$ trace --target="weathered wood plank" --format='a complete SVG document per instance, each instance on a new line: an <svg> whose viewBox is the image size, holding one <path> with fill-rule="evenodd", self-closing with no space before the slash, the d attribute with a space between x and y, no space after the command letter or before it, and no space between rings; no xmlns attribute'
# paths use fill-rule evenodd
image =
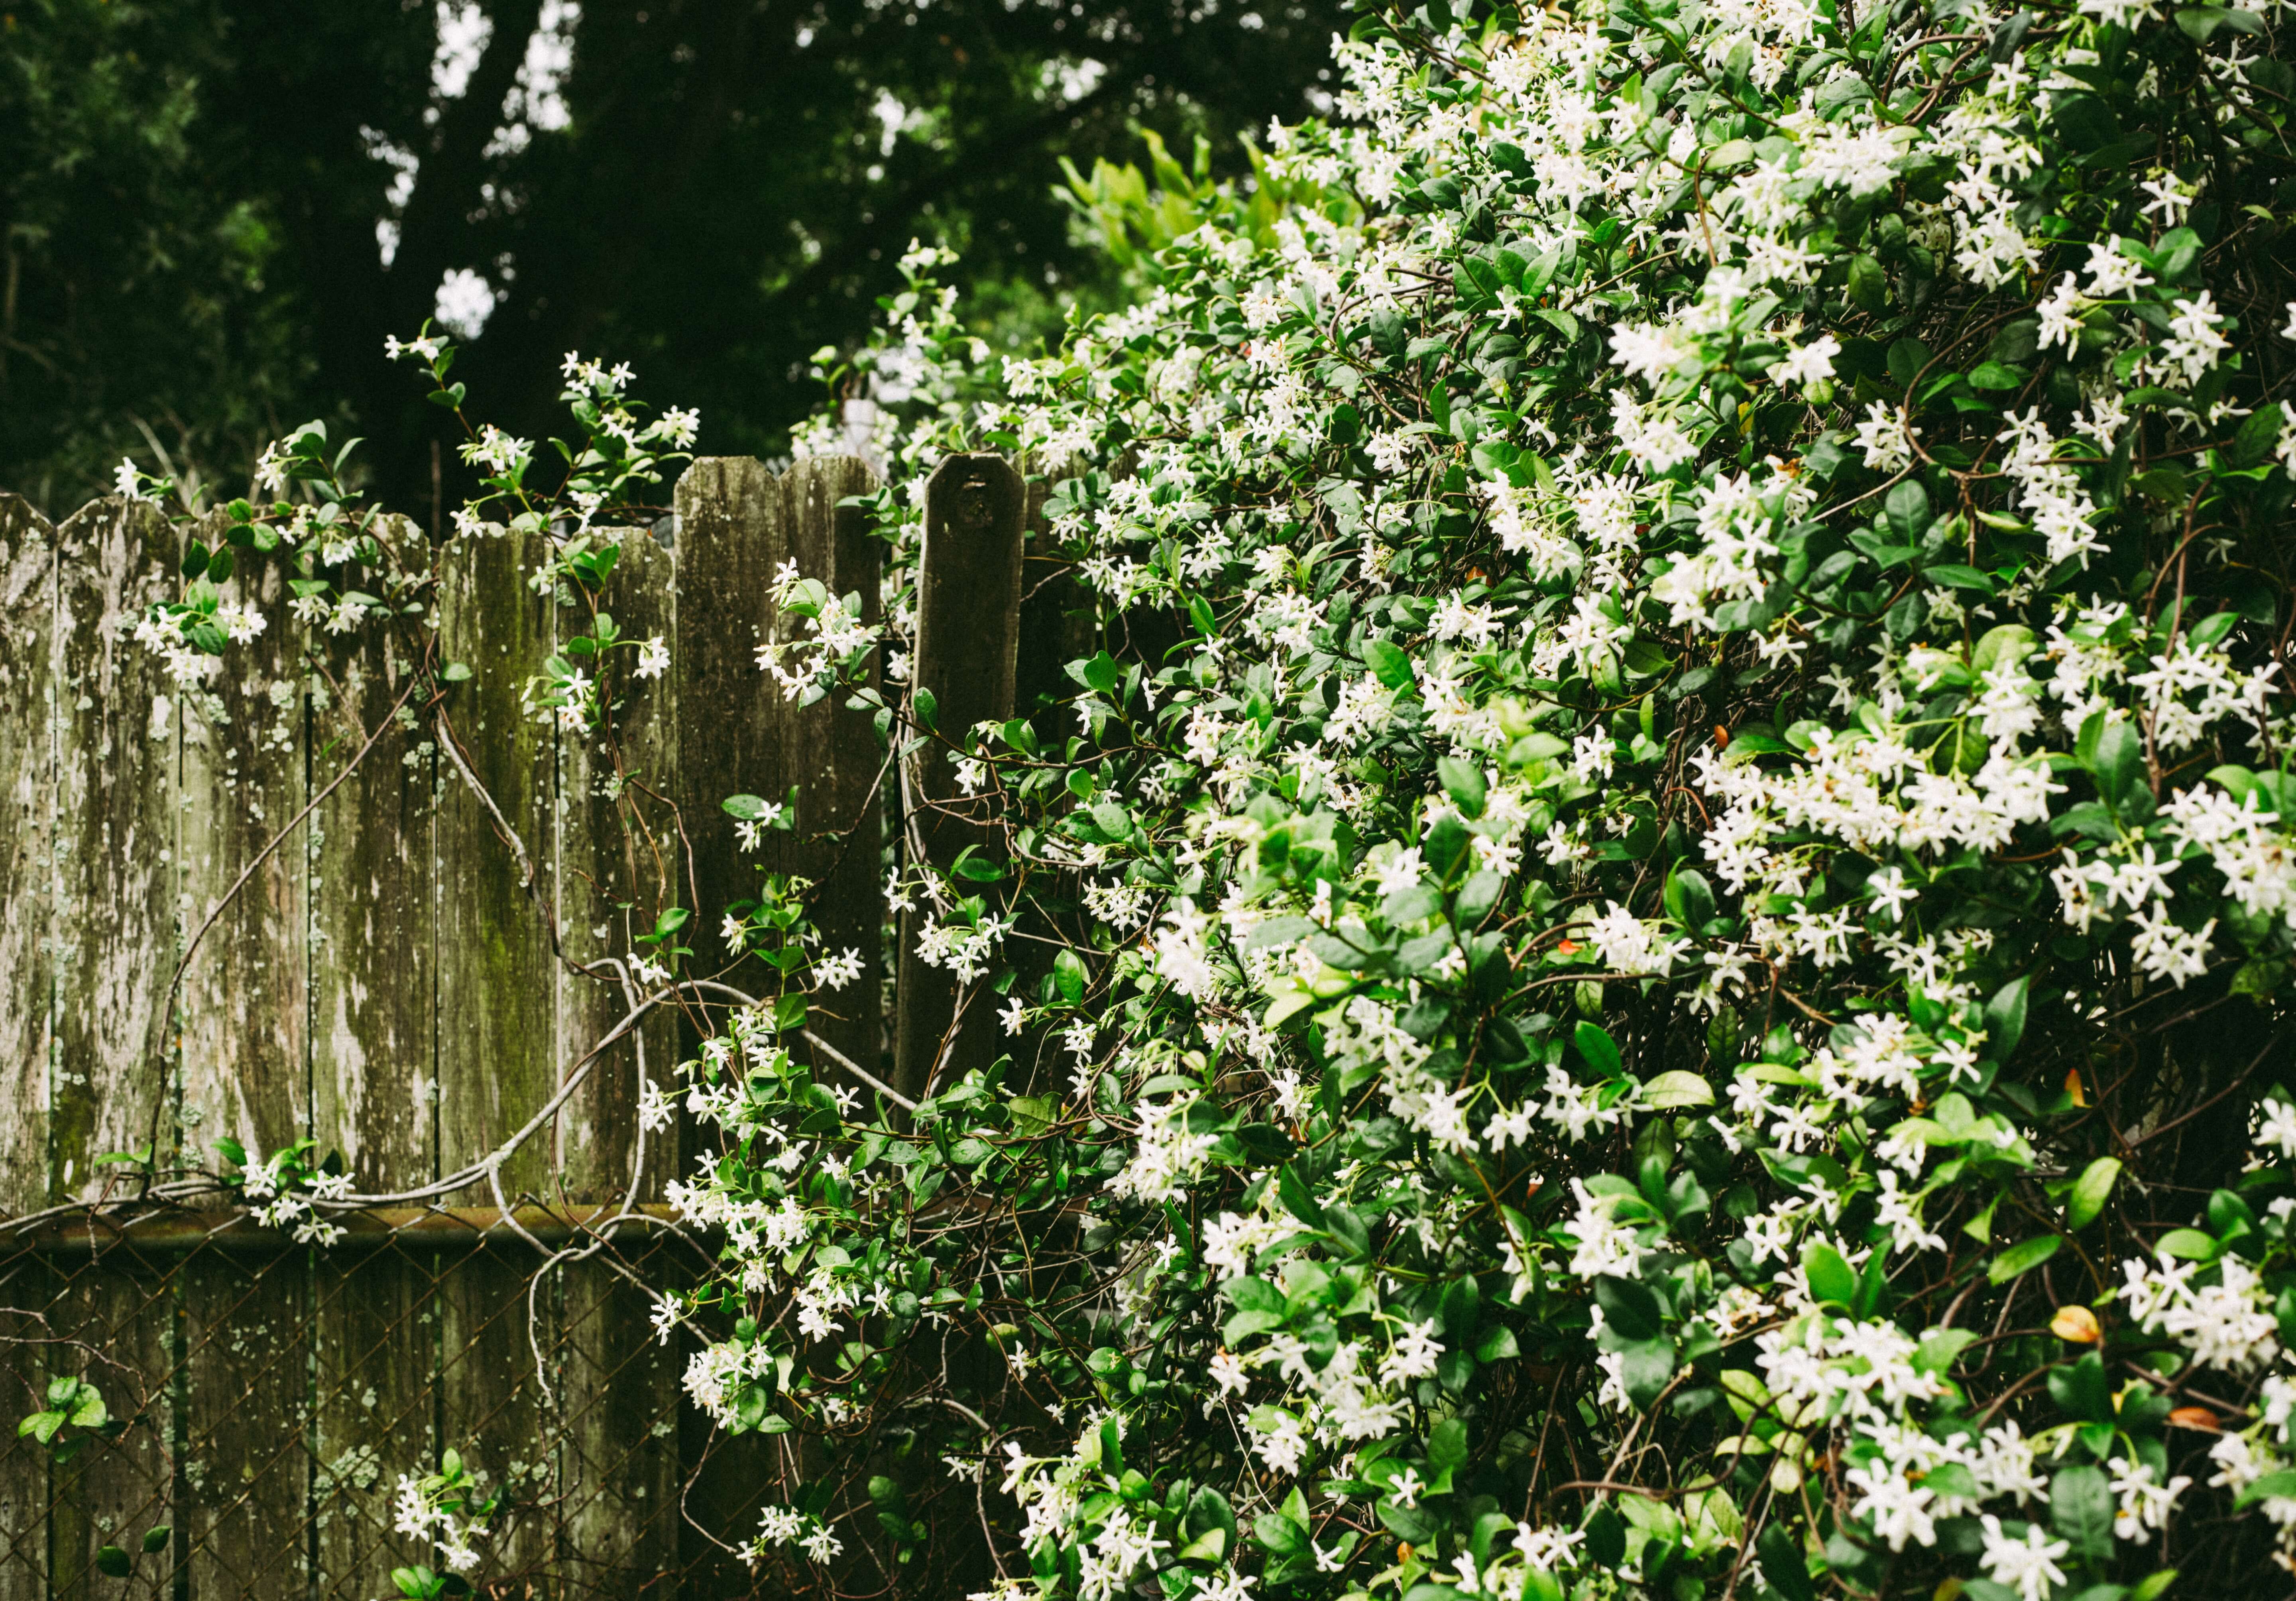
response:
<svg viewBox="0 0 2296 1601"><path fill-rule="evenodd" d="M309 694L310 781L315 794L338 784L313 812L310 829L311 1133L320 1153L339 1152L362 1192L392 1191L432 1178L436 1162L433 1073L436 976L431 828L439 770L434 731L425 725L387 733L356 766L357 754L407 694L417 666L398 632L371 624L346 635L315 637ZM398 537L421 538L409 526Z"/></svg>
<svg viewBox="0 0 2296 1601"><path fill-rule="evenodd" d="M558 1027L566 1073L655 986L635 970L639 959L671 964L657 947L638 943L668 906L693 909L673 801L679 736L676 675L638 676L639 648L676 636L678 564L674 550L640 528L601 530L622 549L600 606L628 645L587 659L609 702L609 717L589 735L561 732L556 870L570 963L598 965L594 976L559 968ZM675 1376L644 1357L652 1343L649 1301L624 1287L608 1262L593 1258L556 1268L563 1341L557 1411L563 1426L556 1521L560 1571L605 1594L629 1594L675 1555L674 1531L653 1519L670 1491L675 1454L646 1431L677 1399ZM565 1200L594 1204L656 1199L679 1161L676 1144L646 1137L636 1119L642 1079L672 1088L681 1028L671 1006L599 1054L554 1126L556 1183ZM559 649L600 631L591 606L580 603L556 611ZM691 923L671 944L693 946L698 931Z"/></svg>
<svg viewBox="0 0 2296 1601"><path fill-rule="evenodd" d="M453 1448L506 1500L488 1548L487 1572L508 1595L554 1595L547 1581L558 1563L564 1352L560 1278L553 1273L537 1285L529 1311L529 1281L540 1261L524 1243L444 1253L438 1297L441 1323L440 1372L438 1388L441 1449Z"/></svg>
<svg viewBox="0 0 2296 1601"><path fill-rule="evenodd" d="M48 1523L51 1491L47 1450L11 1428L0 1432L0 1601L48 1601ZM62 1279L38 1254L12 1245L0 1261L0 1417L20 1418L40 1408L50 1363L45 1347L37 1342L52 1331L39 1315L62 1293Z"/></svg>
<svg viewBox="0 0 2296 1601"><path fill-rule="evenodd" d="M440 658L470 666L473 675L449 692L446 718L459 737L462 762L486 792L482 799L442 750L436 818L438 1162L452 1172L495 1150L547 1102L557 1071L551 891L554 737L521 708L521 686L543 669L551 641L548 598L533 595L524 580L540 557L540 539L513 533L463 541L447 556L439 603ZM545 1189L552 1152L547 1138L530 1142L501 1170L506 1197ZM483 1188L456 1198L480 1204L490 1197Z"/></svg>
<svg viewBox="0 0 2296 1601"><path fill-rule="evenodd" d="M562 728L556 747L555 868L564 956L554 973L561 1074L569 1074L651 989L634 965L642 959L669 963L655 946L639 943L668 907L691 908L671 796L678 748L676 681L672 674L638 677L639 649L618 645L604 657L575 655L612 702L603 723L586 733ZM678 1035L675 1009L668 1007L599 1054L556 1119L553 1154L558 1199L601 1204L629 1195L642 1137L636 1115L642 1075L667 1088L673 1080ZM554 616L557 648L565 654L574 640L594 640L603 613L635 647L676 634L676 557L642 529L599 530L621 548L607 592L595 602L559 606ZM652 1154L652 1171L634 1199L653 1200L675 1162L674 1152ZM690 923L670 944L691 945L699 931Z"/></svg>
<svg viewBox="0 0 2296 1601"><path fill-rule="evenodd" d="M154 1161L167 1162L179 1148L163 995L176 959L179 868L176 718L180 697L157 660L129 636L144 607L173 591L177 540L154 506L108 499L89 505L58 529L58 595L53 669L56 759L53 946L56 954L55 1049L50 1098L50 1193L56 1198L95 1193L119 1170L94 1166L96 1157L159 1141Z"/></svg>
<svg viewBox="0 0 2296 1601"><path fill-rule="evenodd" d="M824 956L857 954L861 969L857 980L832 992L818 996L808 1026L844 1055L883 1078L882 826L881 773L886 769L871 710L849 708L844 691L804 708L769 690L765 694L788 779L799 786L793 869L816 882L816 915ZM873 627L880 620L882 553L861 509L840 509L839 501L873 489L875 476L859 457L833 456L798 461L783 480L785 555L804 577L819 579L837 597L858 596L863 621ZM796 632L777 617L767 627L777 639ZM848 1080L833 1068L818 1063L831 1083ZM868 684L878 683L878 667L873 657ZM777 800L788 785L761 792Z"/></svg>
<svg viewBox="0 0 2296 1601"><path fill-rule="evenodd" d="M1022 551L1023 484L1015 470L998 456L951 455L937 468L928 486L926 528L920 563L914 692L933 696L937 736L904 760L905 826L925 859L945 872L966 846L990 844L990 835L976 818L985 802L964 796L949 757L979 721L1004 721L1013 716ZM903 916L900 949L896 1088L910 1098L922 1098L930 1085L992 1063L1000 1049L992 995L984 989L961 990L953 973L918 958L917 938L933 908L921 906Z"/></svg>
<svg viewBox="0 0 2296 1601"><path fill-rule="evenodd" d="M181 905L185 944L206 930L185 965L181 992L180 1104L200 1147L228 1136L243 1144L252 1162L305 1137L311 1128L308 961L311 837L308 820L297 823L308 794L304 632L287 612L284 564L275 560L247 564L222 587L224 600L251 603L268 621L260 636L230 646L211 682L179 701ZM191 1513L191 1582L195 1595L238 1594L302 1581L309 1475L303 1439L307 1424L308 1260L299 1252L267 1264L226 1263L202 1253L181 1274L186 1319L205 1336L206 1362L194 1366L190 1410L193 1431L239 1469L240 1481L194 1498ZM223 544L219 526L203 542Z"/></svg>
<svg viewBox="0 0 2296 1601"><path fill-rule="evenodd" d="M1095 653L1096 618L1093 596L1070 563L1054 550L1046 505L1060 480L1073 472L1071 463L1031 463L1025 493L1022 592L1016 653L1015 713L1029 719L1043 748L1057 751L1076 728L1062 702L1075 692L1066 665ZM1033 1000L1052 967L1057 948L1048 941L1058 931L1032 907L1040 901L1073 904L1078 892L1074 872L1050 876L1043 867L1033 867L1021 932L1037 938L1008 944L1006 956L1016 970L1015 992ZM1032 1027L1004 1041L1017 1064L1010 1081L1017 1090L1056 1094L1065 1090L1056 1033L1044 1027Z"/></svg>
<svg viewBox="0 0 2296 1601"><path fill-rule="evenodd" d="M51 667L57 595L54 530L20 497L0 495L0 1214L19 1215L45 1204L49 1189L47 1111L53 1039L53 968L50 953L55 785Z"/></svg>
<svg viewBox="0 0 2296 1601"><path fill-rule="evenodd" d="M393 1531L391 1497L398 1474L431 1472L439 1459L434 1400L439 1314L431 1285L437 1269L435 1252L389 1250L353 1254L320 1253L315 1265L313 1344L315 1382L311 1515L316 1541L315 1593L355 1601L372 1597L392 1567L428 1559L427 1548Z"/></svg>
<svg viewBox="0 0 2296 1601"><path fill-rule="evenodd" d="M212 682L177 703L182 742L179 833L185 941L206 931L185 966L181 993L183 1106L199 1111L201 1144L230 1135L255 1154L273 1152L308 1134L310 1123L308 1024L309 825L294 822L308 796L302 630L285 611L283 563L268 562L243 569L221 588L226 603L244 599L270 620L263 634L230 648Z"/></svg>
<svg viewBox="0 0 2296 1601"><path fill-rule="evenodd" d="M361 1192L401 1192L436 1178L434 1064L436 1017L432 821L439 766L433 729L422 725L387 734L355 768L351 761L407 692L418 665L396 631L372 627L316 642L310 705L313 790L342 780L313 814L311 858L312 1133L320 1153L339 1152ZM431 1386L436 1361L433 1252L387 1249L369 1254L318 1253L314 1265L313 1524L316 1593L356 1601L372 1595L391 1567L424 1559L423 1547L392 1531L390 1495L398 1473L428 1471L437 1460ZM397 538L420 541L420 533L402 522Z"/></svg>
<svg viewBox="0 0 2296 1601"><path fill-rule="evenodd" d="M468 778L442 749L437 820L439 1165L452 1172L496 1149L549 1102L562 1058L556 1027L555 734L521 706L525 683L542 671L554 641L554 596L536 596L525 581L545 555L543 538L510 533L465 541L447 556L439 603L439 657L469 665L473 675L451 691L447 708ZM441 1334L438 1392L439 1449L455 1448L518 1503L489 1558L494 1572L545 1572L554 1546L550 1516L534 1510L555 1496L555 1409L543 1401L528 1328L527 1277L536 1260L521 1246L442 1255L437 1297ZM503 1198L552 1190L553 1145L547 1129L502 1164ZM545 1282L535 1299L536 1333L546 1365L558 1363L557 1286ZM483 1186L453 1199L483 1205L492 1195Z"/></svg>
<svg viewBox="0 0 2296 1601"><path fill-rule="evenodd" d="M674 1424L683 1400L673 1355L652 1337L650 1297L594 1259L564 1268L563 1312L566 1342L561 1561L569 1595L647 1595L676 1564L680 1533L676 1510L677 1464Z"/></svg>
<svg viewBox="0 0 2296 1601"><path fill-rule="evenodd" d="M783 777L789 755L777 740L773 686L755 663L755 648L765 640L775 563L783 546L783 496L775 478L751 457L725 457L693 461L676 486L676 555L684 597L671 648L681 719L676 796L692 853L696 897L693 971L721 974L739 988L757 969L729 949L720 931L728 903L753 896L759 866L774 866L789 835L772 835L760 854L746 856L737 846L734 821L720 809L727 795L751 792L779 802L794 777Z"/></svg>

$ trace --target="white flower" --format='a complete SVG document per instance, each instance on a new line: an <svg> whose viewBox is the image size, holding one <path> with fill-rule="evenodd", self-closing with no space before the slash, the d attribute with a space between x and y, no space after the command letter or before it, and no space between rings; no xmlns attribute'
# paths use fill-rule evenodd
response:
<svg viewBox="0 0 2296 1601"><path fill-rule="evenodd" d="M1982 1515L1983 1548L1980 1558L1995 1582L2017 1589L2023 1601L2045 1601L2054 1589L2065 1583L2068 1575L2055 1564L2070 1548L2068 1541L2049 1539L2039 1525L2029 1525L2022 1539L2013 1539L2004 1534L1999 1520L1992 1514Z"/></svg>

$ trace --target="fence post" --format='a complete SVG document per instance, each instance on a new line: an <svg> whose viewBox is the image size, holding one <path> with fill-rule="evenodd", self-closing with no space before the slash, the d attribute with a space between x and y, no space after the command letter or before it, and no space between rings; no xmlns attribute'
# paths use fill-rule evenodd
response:
<svg viewBox="0 0 2296 1601"><path fill-rule="evenodd" d="M912 669L913 699L921 710L931 696L933 730L902 762L905 848L944 873L968 845L989 845L988 799L964 795L947 756L980 721L1002 722L1013 717L1021 594L1023 483L1020 473L1001 456L966 453L946 457L930 480L917 592L916 653ZM900 936L896 1086L906 1096L921 1100L932 1084L992 1063L999 1051L993 996L976 986L961 986L949 970L928 965L916 954L917 938L934 908L922 904L903 916Z"/></svg>

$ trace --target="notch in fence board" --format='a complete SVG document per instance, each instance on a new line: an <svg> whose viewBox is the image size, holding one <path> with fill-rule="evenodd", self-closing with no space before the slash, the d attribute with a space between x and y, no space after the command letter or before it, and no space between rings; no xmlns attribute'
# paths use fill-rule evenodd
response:
<svg viewBox="0 0 2296 1601"><path fill-rule="evenodd" d="M968 845L993 846L985 799L964 796L949 759L953 742L968 742L974 725L1013 716L1021 576L1023 482L1010 463L990 454L963 454L945 458L928 482L925 530L917 582L917 631L912 693L932 696L935 732L903 760L906 846L944 874ZM999 1052L994 997L983 988L961 991L953 973L919 960L914 947L928 909L921 905L901 919L896 1088L913 1099L922 1098L930 1086L992 1064Z"/></svg>
<svg viewBox="0 0 2296 1601"><path fill-rule="evenodd" d="M99 1155L138 1149L158 1133L162 1164L178 1155L164 993L177 953L177 895L182 875L175 693L154 654L134 642L129 632L142 609L174 588L178 540L154 506L108 498L85 507L58 529L58 587L52 679L56 728L53 945L70 955L56 967L54 1079L48 1100L51 1193L55 1200L94 1193L119 1170L94 1168Z"/></svg>
<svg viewBox="0 0 2296 1601"><path fill-rule="evenodd" d="M727 903L753 895L759 871L802 875L821 884L815 904L824 953L860 952L862 978L829 998L837 1016L817 1015L811 1026L836 1048L873 1071L882 1058L880 810L866 800L883 761L870 712L848 710L844 691L807 708L789 700L755 659L758 646L808 636L803 620L781 614L769 600L777 567L787 562L837 595L858 594L865 621L878 618L880 554L861 512L836 505L874 486L865 462L843 456L803 460L779 481L751 458L700 458L691 464L676 489L679 565L687 579L674 656L681 710L679 790L699 886L694 972L726 971L729 984L757 994L772 977L754 962L735 962L719 931ZM767 831L756 850L743 853L722 800L741 792L780 804L797 787L797 825L791 832ZM850 829L849 845L821 837Z"/></svg>

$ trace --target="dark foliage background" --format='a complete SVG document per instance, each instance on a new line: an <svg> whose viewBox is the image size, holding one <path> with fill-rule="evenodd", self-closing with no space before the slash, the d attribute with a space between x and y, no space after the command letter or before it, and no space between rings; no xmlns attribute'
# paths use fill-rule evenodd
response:
<svg viewBox="0 0 2296 1601"><path fill-rule="evenodd" d="M805 363L818 346L857 340L913 234L959 250L967 302L998 344L1026 343L1104 284L1105 263L1070 237L1057 160L1132 160L1147 128L1185 148L1200 133L1233 158L1237 133L1309 110L1341 9L1335 0L621 0L318 4L277 0L33 0L0 16L0 483L61 511L102 488L123 452L236 490L264 440L313 415L360 433L383 493L413 510L430 504L431 444L447 423L381 356L386 334L413 335L448 272L478 273L498 300L455 371L505 426L542 431L565 349L634 363L652 395L701 408L704 452L773 452L821 394ZM387 260L377 223L396 233Z"/></svg>

